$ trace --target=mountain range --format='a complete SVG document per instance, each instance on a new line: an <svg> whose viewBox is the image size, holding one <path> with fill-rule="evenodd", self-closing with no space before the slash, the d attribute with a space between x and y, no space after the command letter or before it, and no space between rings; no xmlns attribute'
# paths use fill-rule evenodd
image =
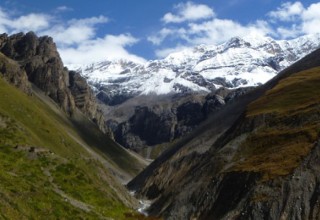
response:
<svg viewBox="0 0 320 220"><path fill-rule="evenodd" d="M0 217L7 219L151 219L200 219L320 219L320 97L320 58L319 35L307 36L288 41L275 41L269 38L234 38L224 44L216 46L199 46L202 52L192 49L170 55L163 60L136 65L122 60L125 70L117 69L114 75L126 75L123 81L91 81L87 82L81 69L70 70L64 66L53 39L47 36L39 37L31 32L0 36ZM137 82L138 77L147 81L160 76L154 85L131 84L130 80ZM263 70L276 76L269 80L257 77ZM218 66L226 69L219 79L213 73L219 70ZM111 91L126 92L124 96L113 96ZM151 90L169 84L168 90ZM151 67L162 71L142 72ZM153 161L146 160L131 150L138 152ZM236 74L227 68L242 70ZM158 63L160 68L152 67L150 63ZM121 61L113 62L115 70ZM114 86L107 83L118 83L118 89ZM257 58L257 54L264 55L263 59ZM141 72L130 72L138 68ZM239 75L243 79L234 81ZM164 68L164 62L171 63ZM205 83L200 85L202 79Z"/></svg>
<svg viewBox="0 0 320 220"><path fill-rule="evenodd" d="M117 142L126 147L134 150L147 158L154 158L165 149L167 144L178 139L193 130L201 123L207 119L211 112L219 108L228 102L256 86L264 84L282 70L306 55L320 46L320 34L304 36L290 40L275 40L271 38L257 35L250 35L243 38L235 37L220 45L203 45L170 54L165 59L149 61L145 63L136 63L124 60L110 61L105 61L88 65L74 65L70 66L87 79L99 101L105 117L107 126Z"/></svg>
<svg viewBox="0 0 320 220"><path fill-rule="evenodd" d="M81 75L87 79L89 83L94 89L100 99L109 105L114 105L119 104L131 97L139 95L162 95L188 93L208 93L222 87L229 88L235 88L261 85L274 77L277 73L311 52L320 46L320 34L303 36L292 40L275 40L271 38L257 35L250 35L245 38L235 37L224 43L219 45L202 45L170 54L166 58L159 60L153 60L142 64L124 60L106 61L95 63L88 65L70 65L69 67L81 73Z"/></svg>
<svg viewBox="0 0 320 220"><path fill-rule="evenodd" d="M319 152L320 125L319 110L320 101L319 97L320 73L320 51L319 49L284 70L271 80L231 102L216 112L198 128L175 143L127 185L134 192L136 196L144 200L146 205L144 212L154 216L160 216L166 219L319 219L320 215Z"/></svg>

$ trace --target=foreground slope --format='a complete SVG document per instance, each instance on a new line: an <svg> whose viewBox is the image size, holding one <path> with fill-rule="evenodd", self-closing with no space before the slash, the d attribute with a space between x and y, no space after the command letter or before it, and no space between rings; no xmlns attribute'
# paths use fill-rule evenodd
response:
<svg viewBox="0 0 320 220"><path fill-rule="evenodd" d="M145 165L144 161L117 145L80 111L75 108L72 119L57 104L38 88L29 84L26 74L16 61L10 59L0 53L0 169L0 217L7 219L41 219L49 217L53 219L83 218L90 219L138 219L142 217L132 210L137 207L137 201L131 198L126 189L120 184L119 180L126 181L140 171Z"/></svg>
<svg viewBox="0 0 320 220"><path fill-rule="evenodd" d="M320 102L320 50L317 50L284 71L268 83L227 106L220 111L220 117L212 118L207 124L184 140L174 146L153 163L129 184L129 188L136 191L138 195L154 201L147 211L152 215L163 216L168 219L320 219L320 183L319 166L320 146L319 142L320 122L319 110ZM231 114L231 118L223 117Z"/></svg>

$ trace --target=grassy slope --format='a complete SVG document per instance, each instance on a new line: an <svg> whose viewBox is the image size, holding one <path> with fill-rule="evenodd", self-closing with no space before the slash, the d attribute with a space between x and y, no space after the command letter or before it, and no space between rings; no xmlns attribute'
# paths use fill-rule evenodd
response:
<svg viewBox="0 0 320 220"><path fill-rule="evenodd" d="M75 139L70 136L69 132L78 133L77 129L73 128L60 116L35 96L28 96L7 83L0 76L0 205L0 218L7 219L41 219L45 218L56 219L70 219L79 218L94 219L106 217L111 217L115 219L128 219L128 215L136 216L124 203L130 204L130 198L122 199L116 194L125 195L122 187L118 185L114 179L100 162L89 154ZM32 147L42 152L33 152ZM22 146L15 149L17 145Z"/></svg>
<svg viewBox="0 0 320 220"><path fill-rule="evenodd" d="M280 81L274 88L270 90L263 96L248 106L246 118L262 117L267 118L265 124L258 129L252 132L241 146L236 158L238 162L234 170L261 172L264 174L264 179L269 179L279 175L286 175L290 173L310 151L319 137L320 129L320 119L319 115L320 103L320 67L296 73Z"/></svg>
<svg viewBox="0 0 320 220"><path fill-rule="evenodd" d="M86 119L86 118L80 111L76 111L71 119L66 117L65 114L60 111L57 106L53 101L43 94L43 92L33 86L33 90L35 95L43 102L50 107L49 111L55 111L53 115L58 122L64 127L64 131L86 149L109 168L119 175L122 181L126 181L131 178L138 174L147 164L145 160L136 154L125 149L117 144L99 130L97 126L92 122Z"/></svg>

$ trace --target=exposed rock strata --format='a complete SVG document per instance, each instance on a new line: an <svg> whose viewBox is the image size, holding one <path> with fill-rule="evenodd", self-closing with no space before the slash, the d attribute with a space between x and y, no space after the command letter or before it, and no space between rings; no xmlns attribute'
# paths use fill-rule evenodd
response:
<svg viewBox="0 0 320 220"><path fill-rule="evenodd" d="M15 62L14 69L7 69L5 62L2 62L0 66L2 72L12 83L20 87L26 87L27 79L43 91L59 105L67 114L72 115L76 108L77 108L100 127L100 129L106 132L108 131L105 125L105 121L102 113L99 108L92 91L84 79L78 74L72 71L69 71L63 64L52 38L47 36L42 37L38 37L32 32L25 34L21 33L9 36L5 34L0 35L0 52Z"/></svg>

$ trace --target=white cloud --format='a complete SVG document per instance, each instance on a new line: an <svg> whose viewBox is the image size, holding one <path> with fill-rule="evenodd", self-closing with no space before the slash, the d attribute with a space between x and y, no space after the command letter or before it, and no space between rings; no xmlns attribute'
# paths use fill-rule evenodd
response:
<svg viewBox="0 0 320 220"><path fill-rule="evenodd" d="M190 47L179 45L175 46L177 47L169 48L159 49L155 51L156 56L159 58L163 58L167 56L172 53L181 51L185 49L187 49Z"/></svg>
<svg viewBox="0 0 320 220"><path fill-rule="evenodd" d="M32 13L27 15L18 17L18 18L13 20L10 22L9 23L9 27L13 29L14 32L19 31L31 31L29 30L35 31L39 31L49 27L50 22L51 18L50 16L43 14L36 14Z"/></svg>
<svg viewBox="0 0 320 220"><path fill-rule="evenodd" d="M0 29L3 33L4 32L12 33L21 31L25 32L26 31L39 31L48 28L50 24L52 17L46 14L32 13L14 18L9 15L6 11L1 8L0 9Z"/></svg>
<svg viewBox="0 0 320 220"><path fill-rule="evenodd" d="M303 4L300 2L293 2L295 3L289 2L285 2L287 3L283 3L277 10L273 11L271 11L268 15L272 18L276 20L285 21L293 21L297 19L305 9L304 8Z"/></svg>
<svg viewBox="0 0 320 220"><path fill-rule="evenodd" d="M56 8L57 13L58 12L73 11L73 9L67 6L63 5Z"/></svg>
<svg viewBox="0 0 320 220"><path fill-rule="evenodd" d="M118 36L112 35L107 35L103 38L99 38L82 42L75 47L64 47L59 50L62 58L66 64L86 64L99 61L106 60L106 59L110 60L125 59L130 60L141 63L146 61L142 58L137 56L129 53L125 48L134 44L138 42L138 39L135 38L128 34L123 34Z"/></svg>
<svg viewBox="0 0 320 220"><path fill-rule="evenodd" d="M316 4L311 4L309 7L304 10L301 16L303 21L301 26L303 27L301 28L303 33L310 34L319 33L320 31L319 26L320 28L320 3L314 3Z"/></svg>
<svg viewBox="0 0 320 220"><path fill-rule="evenodd" d="M165 23L179 23L187 21L194 21L214 17L214 12L211 8L206 5L202 4L196 4L192 2L189 1L185 3L180 3L173 8L176 10L176 14L171 13L167 13L163 16L162 21Z"/></svg>
<svg viewBox="0 0 320 220"><path fill-rule="evenodd" d="M213 18L213 19L201 22L194 23L190 23L185 27L173 27L169 28L165 27L155 34L152 35L147 39L155 45L159 45L166 40L170 40L172 41L179 40L183 40L187 46L194 46L200 44L215 44L223 42L235 36L239 36L240 37L252 34L265 35L272 32L267 22L261 21L259 20L252 24L243 25L232 20L224 19ZM157 56L162 56L163 53L156 52Z"/></svg>
<svg viewBox="0 0 320 220"><path fill-rule="evenodd" d="M169 48L159 49L155 52L156 56L161 57L167 55L169 51L175 51L180 48L182 43L186 46L194 46L200 44L215 44L223 42L235 36L244 36L250 34L266 35L272 31L268 23L260 20L254 22L246 25L241 24L235 21L228 19L221 19L216 16L213 8L203 4L199 5L192 2L188 2L186 3L181 3L175 6L176 14L168 13L163 16L162 21L164 21L164 27L159 31L146 38L155 45L158 46L167 41L176 42L176 46Z"/></svg>
<svg viewBox="0 0 320 220"><path fill-rule="evenodd" d="M314 34L320 32L319 28L320 24L320 3L315 3L308 6L310 7L304 7L301 2L297 2L293 3L288 2L283 4L275 11L270 12L269 15L275 23L281 22L285 22L285 24L279 25L276 29L281 38L290 38L306 34Z"/></svg>
<svg viewBox="0 0 320 220"><path fill-rule="evenodd" d="M155 45L159 45L168 37L172 36L178 38L183 38L187 36L187 30L186 30L183 28L166 28L166 27L162 29L156 34L152 35L147 38L147 40L151 42Z"/></svg>
<svg viewBox="0 0 320 220"><path fill-rule="evenodd" d="M266 35L270 30L268 24L262 21L257 21L253 24L243 25L234 21L226 19L213 19L199 24L197 23L193 23L189 24L189 30L187 31L190 35L189 43L193 45L202 44L214 44L224 42L232 37L237 36L242 37L248 35L256 34L261 35Z"/></svg>
<svg viewBox="0 0 320 220"><path fill-rule="evenodd" d="M17 16L11 15L0 7L0 32L11 34L18 32L26 32L33 31L39 35L47 35L52 36L58 47L58 49L65 64L76 64L89 63L109 59L126 59L138 62L144 62L144 59L132 54L128 52L127 48L138 42L138 40L129 34L111 35L106 35L102 37L97 37L97 26L108 23L109 19L103 15L99 16L81 19L72 19L68 21L62 21L51 15L43 14L37 14L33 13L25 15ZM62 11L71 10L65 6L62 6L56 9Z"/></svg>
<svg viewBox="0 0 320 220"><path fill-rule="evenodd" d="M200 23L190 23L187 29L178 30L172 29L166 30L164 35L160 30L160 34L159 38L163 41L166 38L174 38L178 37L185 41L184 46L178 43L178 45L171 48L165 48L159 49L155 51L155 55L160 58L166 57L169 54L186 48L191 47L202 44L216 44L224 42L235 36L241 37L250 35L259 36L263 36L272 31L269 26L266 22L262 21L257 21L253 24L249 24L245 26L231 20L214 18L214 19Z"/></svg>
<svg viewBox="0 0 320 220"><path fill-rule="evenodd" d="M84 41L94 38L96 34L96 25L106 23L108 22L108 18L103 16L98 16L100 17L94 17L82 19L73 19L69 21L65 24L61 23L55 25L51 28L39 34L43 35L47 35L52 36L57 44L64 45L71 45L83 42Z"/></svg>

